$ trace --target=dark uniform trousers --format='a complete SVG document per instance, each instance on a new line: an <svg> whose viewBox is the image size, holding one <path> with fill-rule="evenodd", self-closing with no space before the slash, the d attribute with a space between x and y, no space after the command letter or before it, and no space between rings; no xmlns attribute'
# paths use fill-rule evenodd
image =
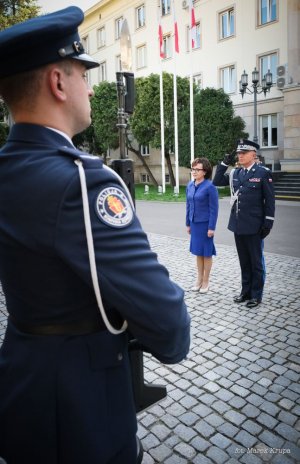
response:
<svg viewBox="0 0 300 464"><path fill-rule="evenodd" d="M275 206L275 200L271 172L264 167L254 164L245 175L242 168L236 168L233 173L232 178L232 188L236 198L231 210L228 227L234 234L236 246L240 264L242 285L242 294L252 299L256 299L261 301L264 287L266 273L263 254L263 247L264 243L261 237L261 232L262 228L271 229L273 225ZM217 186L225 186L230 184L230 176L226 172L228 166L221 163L217 167L213 182Z"/></svg>

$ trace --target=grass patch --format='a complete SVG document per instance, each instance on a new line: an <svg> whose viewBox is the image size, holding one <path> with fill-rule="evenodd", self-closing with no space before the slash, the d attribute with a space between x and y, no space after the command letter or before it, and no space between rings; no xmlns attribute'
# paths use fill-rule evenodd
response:
<svg viewBox="0 0 300 464"><path fill-rule="evenodd" d="M135 200L155 201L178 202L186 202L186 186L180 186L179 193L178 195L174 195L174 188L169 185L166 186L166 192L163 194L159 194L157 189L154 185L149 185L149 193L145 195L145 184L135 184ZM229 187L218 187L219 198L230 196L230 192Z"/></svg>

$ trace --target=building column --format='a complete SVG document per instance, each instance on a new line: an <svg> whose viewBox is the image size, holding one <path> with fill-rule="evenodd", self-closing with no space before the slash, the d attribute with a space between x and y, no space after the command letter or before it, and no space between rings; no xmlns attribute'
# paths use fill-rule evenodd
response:
<svg viewBox="0 0 300 464"><path fill-rule="evenodd" d="M287 0L287 22L288 44L288 81L282 90L284 99L284 157L281 161L281 169L284 171L300 171L300 4L299 0Z"/></svg>

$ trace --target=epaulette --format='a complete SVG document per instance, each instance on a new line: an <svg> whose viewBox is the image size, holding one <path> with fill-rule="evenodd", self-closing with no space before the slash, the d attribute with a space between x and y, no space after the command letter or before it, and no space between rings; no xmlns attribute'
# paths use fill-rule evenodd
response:
<svg viewBox="0 0 300 464"><path fill-rule="evenodd" d="M83 152L75 148L64 146L62 146L58 148L60 152L75 159L80 159L82 162L84 167L87 168L91 168L95 167L102 168L103 164L103 161L98 157L85 152Z"/></svg>

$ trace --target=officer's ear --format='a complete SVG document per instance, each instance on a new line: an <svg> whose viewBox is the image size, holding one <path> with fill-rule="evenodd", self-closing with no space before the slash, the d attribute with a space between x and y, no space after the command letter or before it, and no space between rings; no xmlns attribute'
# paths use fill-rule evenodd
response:
<svg viewBox="0 0 300 464"><path fill-rule="evenodd" d="M66 95L65 91L66 85L66 78L65 74L61 68L59 67L54 66L49 69L49 73L48 78L50 90L53 96L57 99L62 102L66 100Z"/></svg>

